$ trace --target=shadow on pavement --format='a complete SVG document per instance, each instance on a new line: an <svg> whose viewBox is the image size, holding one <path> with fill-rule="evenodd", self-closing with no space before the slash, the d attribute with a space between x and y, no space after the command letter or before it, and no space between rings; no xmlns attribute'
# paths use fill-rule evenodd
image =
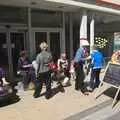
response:
<svg viewBox="0 0 120 120"><path fill-rule="evenodd" d="M63 93L65 93L65 88L71 86L71 84L67 85L64 85L64 86L60 83L58 83L58 85L50 90L53 91L51 93L51 97L50 98L54 97L54 96L60 92ZM45 93L47 92L42 92L44 93L41 93L39 97L44 96L45 96Z"/></svg>
<svg viewBox="0 0 120 120"><path fill-rule="evenodd" d="M118 89L114 87L111 87L109 88L103 92L103 94L113 99L114 99L115 96ZM117 104L120 99L120 92L118 95L115 103L114 106Z"/></svg>
<svg viewBox="0 0 120 120"><path fill-rule="evenodd" d="M14 104L20 101L20 99L18 95L14 96L14 97L10 99L6 99L2 101L0 101L0 107L4 107L9 105Z"/></svg>
<svg viewBox="0 0 120 120"><path fill-rule="evenodd" d="M112 107L113 107L117 104L120 99L120 91L117 96L116 96L118 89L114 87L109 87L111 88L103 89L100 93L100 90L96 90L99 92L97 93L98 95L96 97L97 100L101 95L105 94L103 95L107 96L112 99L113 103L112 102ZM98 93L99 93L100 94L98 94ZM117 98L116 99L116 97L117 97Z"/></svg>

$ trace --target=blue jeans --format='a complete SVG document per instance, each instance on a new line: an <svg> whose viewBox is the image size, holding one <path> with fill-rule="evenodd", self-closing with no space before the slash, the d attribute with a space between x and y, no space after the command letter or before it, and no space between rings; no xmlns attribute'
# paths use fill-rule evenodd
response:
<svg viewBox="0 0 120 120"><path fill-rule="evenodd" d="M38 77L36 82L35 83L36 87L35 85L35 91L33 95L35 98L39 97L40 95L41 89L42 91L43 83L45 83L46 89L46 98L49 98L51 94L51 74L48 70L48 72L40 73Z"/></svg>
<svg viewBox="0 0 120 120"><path fill-rule="evenodd" d="M101 68L97 68L99 69L92 69L91 74L90 83L90 87L93 89L99 86L100 82L100 74Z"/></svg>

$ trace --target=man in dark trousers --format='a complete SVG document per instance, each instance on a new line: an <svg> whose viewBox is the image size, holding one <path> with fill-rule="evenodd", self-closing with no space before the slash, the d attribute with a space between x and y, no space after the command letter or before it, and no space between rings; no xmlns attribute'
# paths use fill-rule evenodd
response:
<svg viewBox="0 0 120 120"><path fill-rule="evenodd" d="M85 57L87 57L88 53L86 50L87 50L86 47L87 46L88 46L88 44L86 45L80 44L80 47L77 49L74 60L75 70L76 75L75 86L75 90L81 90L82 93L87 94L88 94L84 85L84 82L85 76L83 68Z"/></svg>
<svg viewBox="0 0 120 120"><path fill-rule="evenodd" d="M36 58L36 62L38 66L37 71L37 78L35 90L33 95L35 99L36 98L39 97L43 86L43 83L45 83L46 88L46 92L45 96L47 100L48 99L51 97L51 74L49 66L49 64L52 60L52 56L50 52L48 52L48 46L46 42L42 42L40 45L41 51L37 56Z"/></svg>

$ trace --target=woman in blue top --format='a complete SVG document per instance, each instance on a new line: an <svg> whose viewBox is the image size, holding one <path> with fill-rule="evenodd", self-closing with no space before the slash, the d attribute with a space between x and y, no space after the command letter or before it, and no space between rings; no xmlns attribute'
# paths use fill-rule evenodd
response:
<svg viewBox="0 0 120 120"><path fill-rule="evenodd" d="M96 46L94 46L93 49L94 49L91 54L91 65L92 69L91 73L90 86L91 90L92 90L97 87L99 86L100 82L100 77L99 79L101 69L103 65L103 57L102 53L98 50Z"/></svg>

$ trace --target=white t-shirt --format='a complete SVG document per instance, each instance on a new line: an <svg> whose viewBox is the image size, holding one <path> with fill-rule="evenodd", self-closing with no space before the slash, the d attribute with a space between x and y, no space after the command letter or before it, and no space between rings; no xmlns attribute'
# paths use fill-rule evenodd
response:
<svg viewBox="0 0 120 120"><path fill-rule="evenodd" d="M58 70L63 69L69 68L68 67L68 63L67 59L60 59L62 58L58 59L57 66L58 64Z"/></svg>

